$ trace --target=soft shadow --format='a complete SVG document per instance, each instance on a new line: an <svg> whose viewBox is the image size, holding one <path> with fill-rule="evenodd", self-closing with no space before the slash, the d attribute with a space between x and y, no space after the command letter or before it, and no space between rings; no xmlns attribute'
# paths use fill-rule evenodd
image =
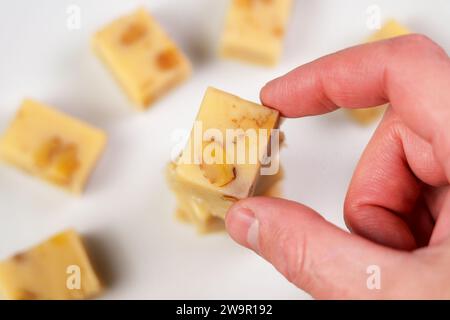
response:
<svg viewBox="0 0 450 320"><path fill-rule="evenodd" d="M94 268L104 287L111 288L118 280L118 273L114 266L119 265L113 260L114 254L114 248L110 243L105 241L105 239L111 239L111 236L105 234L100 231L101 232L89 232L83 234L83 241L87 249L89 257L91 260Z"/></svg>
<svg viewBox="0 0 450 320"><path fill-rule="evenodd" d="M188 56L195 67L199 67L207 63L211 60L216 59L218 47L221 36L226 13L228 6L228 0L188 0L183 2L183 10L174 10L173 6L169 5L162 6L152 12L152 13L158 21L174 40L183 50Z"/></svg>

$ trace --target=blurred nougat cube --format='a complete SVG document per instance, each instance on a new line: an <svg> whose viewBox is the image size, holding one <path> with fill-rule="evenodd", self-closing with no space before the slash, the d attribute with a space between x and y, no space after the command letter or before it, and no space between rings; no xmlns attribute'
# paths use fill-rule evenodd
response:
<svg viewBox="0 0 450 320"><path fill-rule="evenodd" d="M222 57L237 59L256 64L265 65L275 65L279 60L282 50L283 41L292 3L292 0L232 0L226 19L220 50Z"/></svg>
<svg viewBox="0 0 450 320"><path fill-rule="evenodd" d="M91 298L101 293L102 287L92 266L80 236L73 230L67 230L56 235L42 243L26 251L19 253L0 263L0 292L4 298L12 300L62 300Z"/></svg>
<svg viewBox="0 0 450 320"><path fill-rule="evenodd" d="M0 159L34 175L74 193L81 193L88 179L105 147L106 141L106 134L101 130L93 127L83 122L30 99L25 99L9 127L0 139Z"/></svg>
<svg viewBox="0 0 450 320"><path fill-rule="evenodd" d="M368 43L387 39L411 33L407 28L403 26L396 21L391 19L384 24L381 29L377 31L369 37L366 41ZM367 125L379 119L386 109L386 105L376 106L378 107L355 109L347 109L347 111L351 117L359 123L363 125Z"/></svg>
<svg viewBox="0 0 450 320"><path fill-rule="evenodd" d="M93 39L93 46L95 51L111 71L133 103L143 109L147 108L150 104L187 78L191 72L191 65L186 57L155 20L145 9L141 8L130 14L122 17L114 21L96 33Z"/></svg>

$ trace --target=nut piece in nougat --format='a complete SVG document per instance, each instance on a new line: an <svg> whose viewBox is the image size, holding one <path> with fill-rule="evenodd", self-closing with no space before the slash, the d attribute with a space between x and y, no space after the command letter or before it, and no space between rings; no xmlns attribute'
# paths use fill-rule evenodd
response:
<svg viewBox="0 0 450 320"><path fill-rule="evenodd" d="M16 166L33 175L40 177L69 191L76 193L82 192L88 178L103 150L106 143L106 136L104 132L32 100L25 100L8 129L0 139L0 158L6 162Z"/></svg>
<svg viewBox="0 0 450 320"><path fill-rule="evenodd" d="M384 24L382 28L369 37L366 41L368 43L387 39L403 35L409 34L410 32L408 29L401 25L395 20L391 19ZM347 109L348 114L357 122L363 125L368 125L379 119L386 109L386 105L378 106L377 107L357 109Z"/></svg>
<svg viewBox="0 0 450 320"><path fill-rule="evenodd" d="M263 165L261 160L271 157L278 162L278 142L271 139L279 139L278 131L279 115L278 111L245 100L214 88L208 88L204 97L193 129L188 144L176 162L169 164L167 171L168 181L176 196L178 204L178 216L195 224L200 231L208 231L223 223L221 221L232 204L238 200L254 195L260 181L267 180L266 175L261 173L262 168L267 166L267 162ZM278 164L270 175L280 178ZM270 147L276 145L276 150Z"/></svg>
<svg viewBox="0 0 450 320"><path fill-rule="evenodd" d="M95 34L93 41L94 50L112 72L132 102L142 108L148 107L151 103L187 78L191 71L191 66L188 60L176 45L168 36L161 27L145 9L139 9L133 13L116 20Z"/></svg>
<svg viewBox="0 0 450 320"><path fill-rule="evenodd" d="M67 230L28 250L17 254L7 260L0 263L0 294L6 298L12 300L62 300L91 298L101 293L102 287L100 282L95 273L79 235L74 230Z"/></svg>
<svg viewBox="0 0 450 320"><path fill-rule="evenodd" d="M282 49L283 41L292 2L291 0L232 0L226 19L220 50L223 57L238 59L255 64L266 65L275 65L278 61L280 57Z"/></svg>

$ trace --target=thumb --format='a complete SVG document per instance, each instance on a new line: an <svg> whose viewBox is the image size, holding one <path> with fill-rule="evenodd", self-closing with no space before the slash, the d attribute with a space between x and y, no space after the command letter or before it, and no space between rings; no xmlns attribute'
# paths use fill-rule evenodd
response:
<svg viewBox="0 0 450 320"><path fill-rule="evenodd" d="M414 276L413 272L417 271L411 254L380 246L356 235L347 233L328 222L310 208L294 202L275 198L257 197L240 201L231 208L226 217L226 226L229 233L236 242L253 250L268 261L290 281L316 298L377 298L395 295L399 283L404 286L402 278Z"/></svg>

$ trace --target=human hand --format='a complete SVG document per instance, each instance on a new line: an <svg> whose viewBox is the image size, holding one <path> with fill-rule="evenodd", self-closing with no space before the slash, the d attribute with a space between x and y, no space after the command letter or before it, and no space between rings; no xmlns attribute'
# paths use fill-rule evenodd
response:
<svg viewBox="0 0 450 320"><path fill-rule="evenodd" d="M264 105L277 109L286 117L301 117L331 112L339 107L358 108L380 105L387 102L391 104L363 154L352 179L344 205L345 222L352 233L348 233L327 222L317 213L304 205L281 199L257 197L240 201L231 208L226 218L227 230L235 241L253 250L270 262L290 281L316 298L371 298L380 299L401 298L450 298L450 59L438 45L422 35L411 35L351 48L322 58L300 67L283 76L268 83L261 91L261 99ZM367 288L367 266L377 265L381 272L381 287L378 291Z"/></svg>

